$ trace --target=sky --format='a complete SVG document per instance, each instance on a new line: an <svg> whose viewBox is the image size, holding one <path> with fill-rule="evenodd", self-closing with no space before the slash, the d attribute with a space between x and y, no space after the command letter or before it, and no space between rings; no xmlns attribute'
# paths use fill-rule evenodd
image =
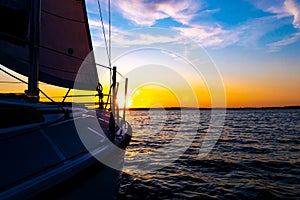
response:
<svg viewBox="0 0 300 200"><path fill-rule="evenodd" d="M129 77L129 96L126 102L132 107L154 107L158 106L167 107L177 106L198 107L254 107L300 105L300 0L187 0L183 1L169 0L111 0L112 59L120 72ZM98 0L86 0L89 22L94 48L99 48L99 55L96 59L101 64L108 65L106 55L98 4ZM108 7L107 0L100 0L104 28L108 39ZM54 95L65 90L41 84L49 93ZM120 80L120 88L124 87L124 80ZM196 51L201 61L193 62L197 60ZM105 76L101 71L99 77ZM195 67L200 70L194 71ZM123 104L120 96L119 101Z"/></svg>
<svg viewBox="0 0 300 200"><path fill-rule="evenodd" d="M160 28L174 31L190 39L202 48L215 65L219 72L223 83L226 97L226 106L231 107L256 107L273 106L300 105L300 0L232 0L228 1L222 0L188 0L184 1L166 0L151 1L147 0L111 0L111 15L113 42L114 38L127 32L134 32L140 29L149 29L149 36L152 28ZM103 38L99 14L99 9L96 0L87 0L89 18L94 46L103 46ZM131 100L140 99L143 94L146 99L152 98L153 102L149 103L138 102L131 106L151 106L155 101L162 102L162 98L158 99L154 96L164 96L167 92L158 91L150 93L151 83L143 86L135 85L134 90L139 96L132 93ZM192 84L198 100L202 100L200 107L212 107L210 97L214 91L197 90L197 88L204 87L199 79L199 84ZM108 26L107 1L100 1L106 32ZM131 66L140 59L151 53L147 52L136 56L131 56ZM150 41L142 39L137 36L145 48L153 43L158 42L154 39ZM164 106L178 106L169 94L172 103L160 103ZM177 94L181 91L172 89L168 91L174 93L180 99ZM160 58L163 64L170 58ZM189 104L179 104L187 106Z"/></svg>

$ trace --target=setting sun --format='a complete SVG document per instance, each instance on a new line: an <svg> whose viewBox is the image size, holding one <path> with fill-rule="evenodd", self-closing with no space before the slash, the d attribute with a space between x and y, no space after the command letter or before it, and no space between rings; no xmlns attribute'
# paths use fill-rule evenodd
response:
<svg viewBox="0 0 300 200"><path fill-rule="evenodd" d="M178 107L180 106L178 98L174 93L166 88L159 86L151 85L147 85L149 86L144 86L135 91L131 95L131 108L149 108L154 106L155 105L161 105L164 107Z"/></svg>

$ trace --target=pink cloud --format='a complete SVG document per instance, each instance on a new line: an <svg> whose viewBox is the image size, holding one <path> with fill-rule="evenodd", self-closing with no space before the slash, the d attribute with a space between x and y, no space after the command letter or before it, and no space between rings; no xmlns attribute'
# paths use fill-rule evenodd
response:
<svg viewBox="0 0 300 200"><path fill-rule="evenodd" d="M296 4L297 3L293 0L285 0L284 4L285 8L285 10L289 13L294 17L293 24L295 28L300 28L300 6Z"/></svg>
<svg viewBox="0 0 300 200"><path fill-rule="evenodd" d="M138 0L117 0L113 2L114 6L120 10L124 17L134 22L139 25L148 26L154 25L157 22L155 21L167 18L171 18L176 21L183 24L188 24L192 20L200 6L199 2L194 1L190 0L183 1L169 0L152 1Z"/></svg>
<svg viewBox="0 0 300 200"><path fill-rule="evenodd" d="M194 40L201 45L205 47L222 48L230 45L235 43L239 40L239 36L240 32L236 31L233 31L225 30L220 26L219 25L215 26L207 26L196 24L191 24L190 26L186 27L178 27L172 28L178 31L183 35L189 37Z"/></svg>
<svg viewBox="0 0 300 200"><path fill-rule="evenodd" d="M252 3L258 8L266 12L273 13L274 15L275 13L278 18L289 17L293 17L293 21L292 23L295 28L300 28L300 5L294 0L248 0Z"/></svg>
<svg viewBox="0 0 300 200"><path fill-rule="evenodd" d="M295 33L291 36L285 38L276 42L272 43L268 45L270 49L269 48L270 52L275 52L279 51L281 47L286 46L292 44L300 39L300 32L296 32L298 33Z"/></svg>

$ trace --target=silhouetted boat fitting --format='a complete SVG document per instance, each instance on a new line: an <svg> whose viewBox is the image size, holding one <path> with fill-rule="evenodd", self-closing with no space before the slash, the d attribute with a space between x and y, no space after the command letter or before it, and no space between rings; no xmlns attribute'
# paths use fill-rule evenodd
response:
<svg viewBox="0 0 300 200"><path fill-rule="evenodd" d="M85 4L83 0L17 0L13 1L0 1L0 63L10 69L28 77L28 90L23 94L14 94L10 93L0 94L0 157L1 161L0 180L0 199L26 199L34 197L45 197L50 198L84 195L89 198L93 197L103 199L113 198L116 193L120 172L106 166L93 157L108 158L122 167L124 153L116 154L112 149L116 146L125 150L130 141L131 129L130 125L125 122L127 132L121 135L114 118L116 102L116 67L114 71L112 89L113 95L107 94L108 98L111 97L110 110L103 109L104 105L102 90L98 86L99 105L102 109L72 108L70 103L61 102L43 103L39 101L39 94L43 92L38 87L39 81L66 88L73 88L75 79L81 65L85 58L93 49L89 29ZM91 55L85 73L80 75L76 80L81 90L95 90L96 86L91 89L90 82L99 83L93 55ZM94 138L89 145L89 150L84 146L73 122L86 122L90 124L82 129L87 137ZM81 186L90 178L97 184L97 188ZM97 130L99 123L103 132ZM98 123L89 123L96 118Z"/></svg>

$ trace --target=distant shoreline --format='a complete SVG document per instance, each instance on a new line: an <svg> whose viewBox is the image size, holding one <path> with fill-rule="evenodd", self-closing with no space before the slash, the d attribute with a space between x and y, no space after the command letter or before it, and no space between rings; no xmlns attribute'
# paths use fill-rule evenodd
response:
<svg viewBox="0 0 300 200"><path fill-rule="evenodd" d="M283 106L281 107L249 107L231 108L201 108L183 107L176 107L158 108L128 108L129 111L148 111L149 109L154 110L207 110L218 109L235 110L264 110L281 109L300 109L300 106Z"/></svg>

